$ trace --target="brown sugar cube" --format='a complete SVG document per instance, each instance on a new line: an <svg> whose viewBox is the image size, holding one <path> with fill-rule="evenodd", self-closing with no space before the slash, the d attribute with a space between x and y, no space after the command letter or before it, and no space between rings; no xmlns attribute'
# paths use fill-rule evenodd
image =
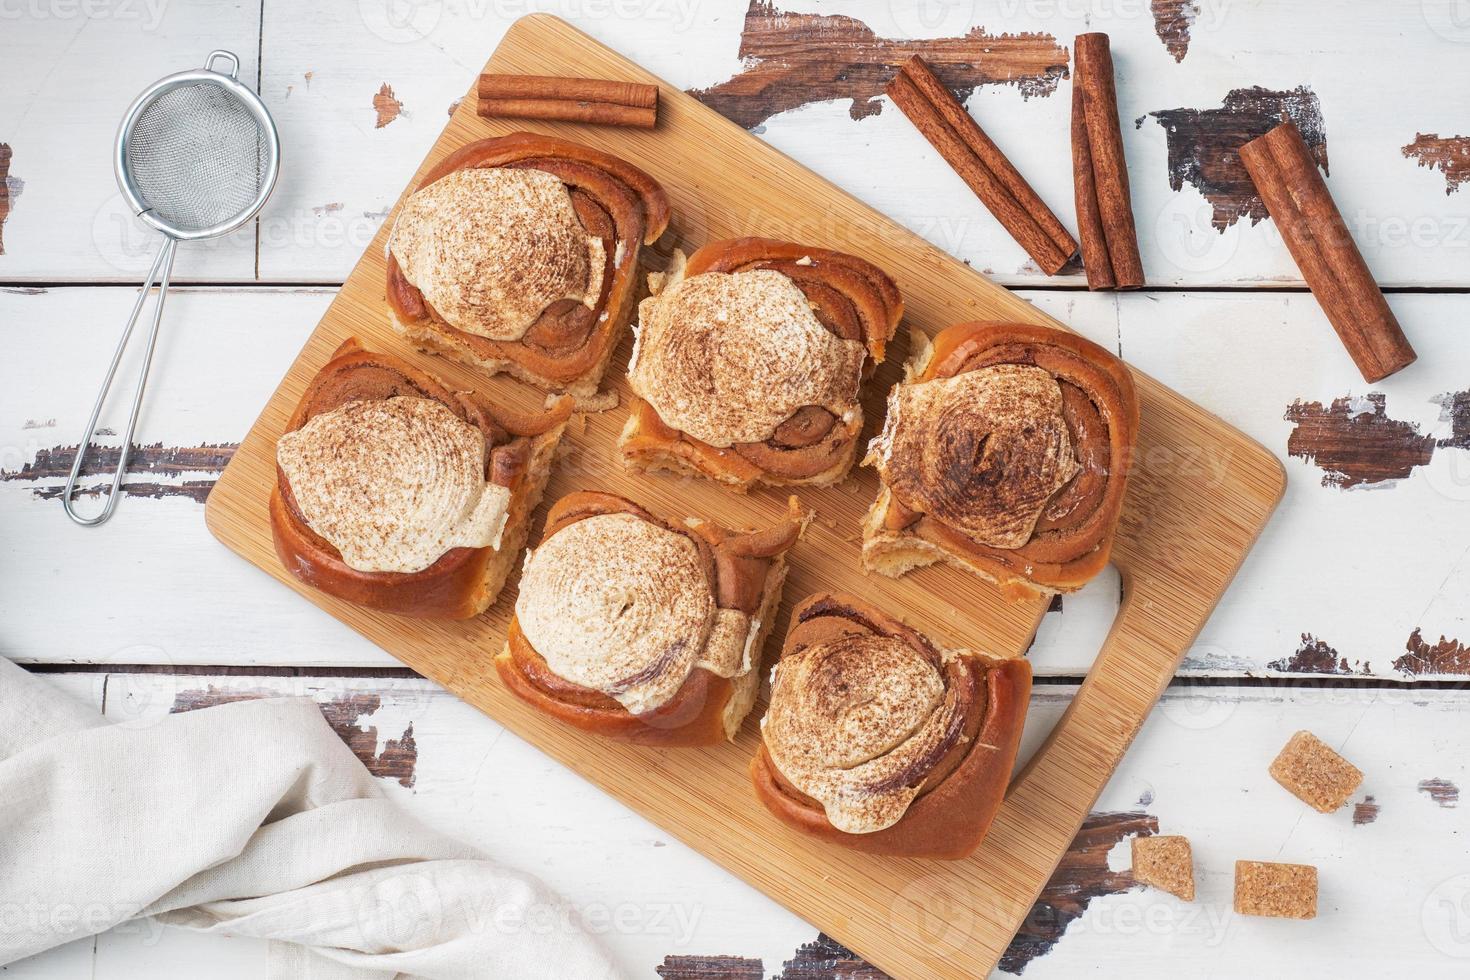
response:
<svg viewBox="0 0 1470 980"><path fill-rule="evenodd" d="M1317 870L1315 866L1239 860L1235 864L1234 910L1237 914L1302 919L1313 919L1316 914L1318 883Z"/></svg>
<svg viewBox="0 0 1470 980"><path fill-rule="evenodd" d="M1186 836L1158 836L1136 837L1132 839L1132 874L1135 880L1173 894L1186 901L1194 901L1195 893L1191 846Z"/></svg>
<svg viewBox="0 0 1470 980"><path fill-rule="evenodd" d="M1329 813L1341 807L1357 789L1363 780L1363 773L1310 732L1300 731L1293 735L1269 768L1270 775L1286 789L1320 812Z"/></svg>

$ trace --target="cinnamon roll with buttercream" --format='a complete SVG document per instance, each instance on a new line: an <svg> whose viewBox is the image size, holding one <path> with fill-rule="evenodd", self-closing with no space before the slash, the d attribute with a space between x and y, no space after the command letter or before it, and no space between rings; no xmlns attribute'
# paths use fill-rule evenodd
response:
<svg viewBox="0 0 1470 980"><path fill-rule="evenodd" d="M852 465L864 419L858 395L862 381L880 361L902 315L902 302L894 282L873 264L840 252L763 239L747 238L711 243L651 282L654 294L640 304L635 348L628 376L636 398L619 443L626 463L634 469L697 473L743 490L758 483L778 485L828 484L842 480Z"/></svg>
<svg viewBox="0 0 1470 980"><path fill-rule="evenodd" d="M442 382L393 356L369 352L349 338L316 375L276 445L277 479L269 505L275 549L286 568L302 582L348 601L399 614L433 618L466 618L480 613L494 601L527 536L529 515L538 503L551 468L553 454L572 409L572 400L564 396L543 413L526 416L493 406L475 394L450 391Z"/></svg>
<svg viewBox="0 0 1470 980"><path fill-rule="evenodd" d="M527 133L516 133L463 146L434 167L399 207L388 243L387 296L393 327L423 349L452 357L492 374L504 372L551 390L588 398L595 394L612 353L623 336L633 306L640 249L660 237L669 220L669 204L661 187L647 174L612 155L561 139Z"/></svg>
<svg viewBox="0 0 1470 980"><path fill-rule="evenodd" d="M982 842L1009 781L1026 712L1031 674L1026 660L996 658L976 651L940 649L925 636L865 602L845 595L817 594L797 605L780 659L772 673L770 704L762 723L762 744L751 769L757 796L777 818L796 829L851 848L883 855L957 859L968 855Z"/></svg>
<svg viewBox="0 0 1470 980"><path fill-rule="evenodd" d="M1042 326L1000 322L961 324L944 330L910 363L906 381L890 392L885 428L871 444L866 462L878 470L882 487L865 523L863 555L866 567L893 576L942 559L997 583L1011 599L1077 590L1107 564L1126 488L1127 472L1137 439L1138 401L1128 369L1107 350L1078 336Z"/></svg>
<svg viewBox="0 0 1470 980"><path fill-rule="evenodd" d="M584 730L637 743L671 746L711 745L734 737L756 698L762 647L778 605L786 572L785 555L799 537L807 519L792 498L786 517L768 529L740 534L694 518L677 523L662 520L633 502L610 494L578 491L552 506L541 543L528 553L506 647L496 659L497 670L512 691L539 710Z"/></svg>

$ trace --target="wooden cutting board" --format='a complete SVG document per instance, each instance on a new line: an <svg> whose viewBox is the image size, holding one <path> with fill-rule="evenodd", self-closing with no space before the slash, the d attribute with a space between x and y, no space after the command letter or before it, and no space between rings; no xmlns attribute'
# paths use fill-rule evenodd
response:
<svg viewBox="0 0 1470 980"><path fill-rule="evenodd" d="M275 442L309 380L343 338L356 334L369 348L397 352L459 387L479 389L525 409L543 396L506 378L485 379L451 362L416 353L391 333L384 303L384 245L390 214L209 496L208 526L226 545L662 827L896 976L984 974L993 968L1186 650L1210 614L1284 490L1283 469L1270 453L1212 415L1143 375L1136 375L1143 405L1139 450L1114 555L1126 591L1120 613L1080 693L1041 749L1018 776L984 846L966 862L878 859L809 840L774 822L752 797L746 767L758 743L757 708L734 743L712 750L659 751L604 742L558 725L523 706L501 686L490 662L502 645L515 594L511 587L487 615L462 623L423 622L368 611L304 588L286 573L274 556L267 515ZM949 324L978 318L1060 324L631 62L554 17L533 14L512 26L485 70L658 82L662 99L658 129L647 131L478 119L473 87L420 167L420 173L466 142L524 128L599 146L642 167L666 186L675 220L662 245L691 249L716 238L755 234L841 249L868 258L894 275L905 295L908 326L931 334ZM859 569L860 521L877 488L866 468L836 488L802 489L798 496L819 515L793 556L794 565L771 649L778 646L792 602L817 589L846 590L869 598L943 641L1019 657L1027 649L1044 604L1009 604L992 588L951 568L929 568L897 580L867 577ZM548 501L582 487L620 492L667 516L699 515L733 526L762 526L784 511L784 494L765 490L742 498L701 480L625 474L616 460L614 441L626 417L626 344L608 378L625 406L587 418L549 484ZM908 347L901 337L865 398L870 430L882 420L883 393L897 378Z"/></svg>

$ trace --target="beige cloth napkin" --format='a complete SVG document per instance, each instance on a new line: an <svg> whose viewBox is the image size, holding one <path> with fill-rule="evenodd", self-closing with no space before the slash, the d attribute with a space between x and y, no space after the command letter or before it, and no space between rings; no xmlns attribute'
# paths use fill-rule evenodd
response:
<svg viewBox="0 0 1470 980"><path fill-rule="evenodd" d="M308 699L275 699L228 704L143 723L112 725L45 682L0 657L0 966L139 917L193 930L273 940L272 968L279 976L387 980L400 976L432 978L598 978L618 976L612 962L576 923L576 913L534 879L496 865L465 845L430 830L394 806Z"/></svg>

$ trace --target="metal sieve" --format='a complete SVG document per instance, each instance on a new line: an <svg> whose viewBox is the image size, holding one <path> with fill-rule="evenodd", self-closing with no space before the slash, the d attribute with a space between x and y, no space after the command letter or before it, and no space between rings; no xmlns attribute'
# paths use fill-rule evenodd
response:
<svg viewBox="0 0 1470 980"><path fill-rule="evenodd" d="M263 206L275 185L279 166L279 136L269 112L257 94L238 81L239 59L228 50L211 51L203 68L171 74L150 86L132 103L119 129L114 152L114 170L122 193L137 216L165 236L124 329L78 448L62 498L66 514L79 525L94 526L108 520L118 503L153 354L178 242L212 238L230 233L250 221ZM121 359L155 281L159 289L111 488L101 513L89 518L82 517L72 507L78 479ZM210 67L219 60L229 61L228 75Z"/></svg>

